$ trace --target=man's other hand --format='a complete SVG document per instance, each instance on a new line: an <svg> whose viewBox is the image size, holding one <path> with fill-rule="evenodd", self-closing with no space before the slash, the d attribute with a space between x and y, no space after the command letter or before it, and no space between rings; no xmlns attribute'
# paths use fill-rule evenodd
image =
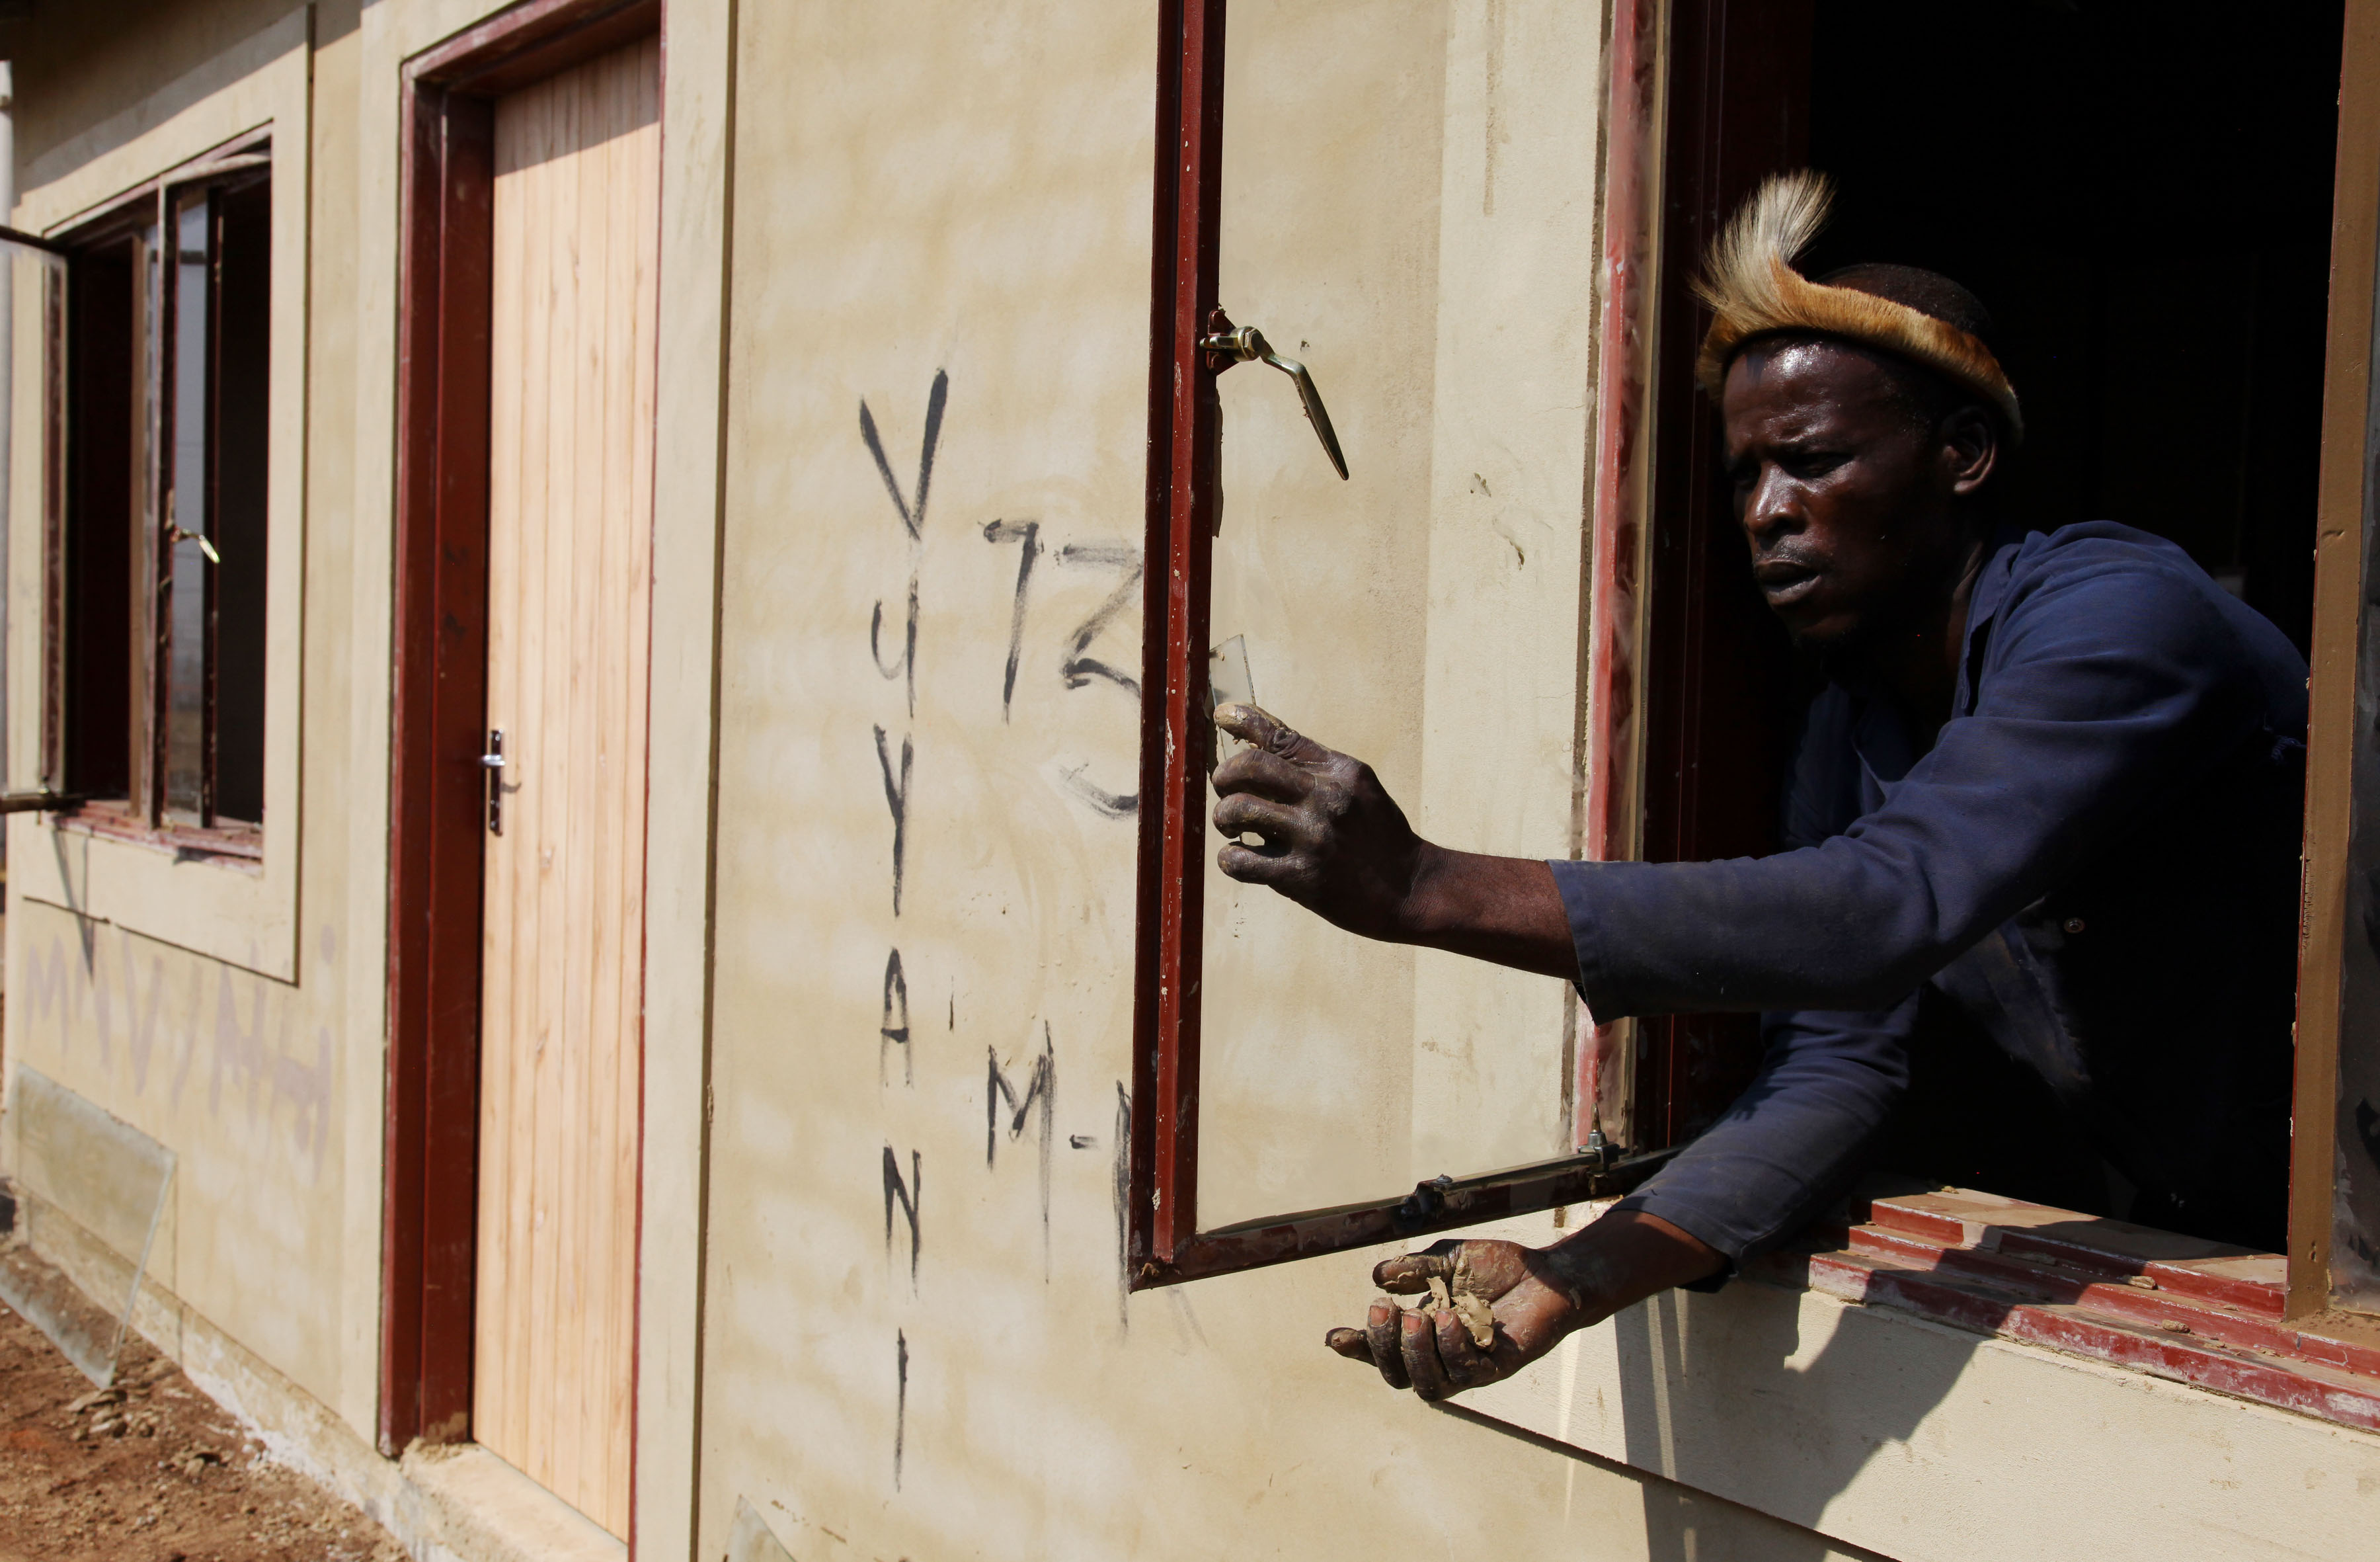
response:
<svg viewBox="0 0 2380 1562"><path fill-rule="evenodd" d="M1269 886L1342 929L1374 938L1400 940L1411 937L1409 908L1429 851L1368 765L1301 735L1257 707L1235 702L1216 710L1215 725L1252 746L1219 765L1212 781L1220 797L1213 821L1226 840L1217 858L1223 872L1237 881ZM1255 847L1240 841L1248 833L1260 838Z"/></svg>
<svg viewBox="0 0 2380 1562"><path fill-rule="evenodd" d="M1720 1273L1728 1262L1718 1251L1662 1217L1636 1210L1613 1210L1552 1248L1534 1249L1500 1239L1446 1240L1378 1263L1372 1278L1386 1292L1407 1295L1430 1291L1433 1278L1445 1284L1452 1300L1467 1292L1488 1302L1494 1327L1489 1344L1482 1349L1456 1308L1428 1304L1406 1309L1391 1294L1373 1300L1364 1329L1332 1328L1324 1341L1335 1353L1374 1365L1388 1384L1432 1400L1505 1378L1550 1351L1560 1340L1652 1295Z"/></svg>
<svg viewBox="0 0 2380 1562"><path fill-rule="evenodd" d="M1335 1328L1325 1338L1330 1348L1352 1360L1370 1361L1391 1388L1412 1388L1424 1400L1434 1400L1507 1377L1551 1349L1570 1330L1590 1321L1584 1300L1557 1275L1547 1252L1505 1240L1443 1240L1423 1251L1385 1260L1375 1267L1374 1282L1390 1294L1427 1293L1434 1277L1458 1297L1465 1292L1488 1300L1495 1329L1486 1349L1475 1344L1471 1328L1454 1309L1426 1302L1416 1308L1402 1307L1392 1295L1373 1300L1365 1329Z"/></svg>

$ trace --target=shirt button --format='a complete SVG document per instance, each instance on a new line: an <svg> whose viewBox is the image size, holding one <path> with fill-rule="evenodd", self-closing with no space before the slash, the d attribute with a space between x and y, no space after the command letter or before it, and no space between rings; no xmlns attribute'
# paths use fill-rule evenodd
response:
<svg viewBox="0 0 2380 1562"><path fill-rule="evenodd" d="M2069 934L2079 934L2084 932L2086 923L2080 917L2070 917L2063 922L2063 931Z"/></svg>

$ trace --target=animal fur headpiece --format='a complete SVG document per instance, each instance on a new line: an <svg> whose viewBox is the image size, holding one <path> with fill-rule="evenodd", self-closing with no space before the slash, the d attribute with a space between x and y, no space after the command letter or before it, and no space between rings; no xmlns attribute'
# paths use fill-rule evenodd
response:
<svg viewBox="0 0 2380 1562"><path fill-rule="evenodd" d="M1740 211L1715 244L1694 290L1716 315L1695 364L1697 381L1716 397L1733 358L1752 337L1776 332L1807 332L1840 337L1899 354L1951 378L1999 409L2013 438L2022 438L2022 421L2017 396L1996 357L1977 336L1909 305L1852 287L1829 286L1805 279L1792 265L1825 224L1833 191L1824 176L1807 170L1770 177Z"/></svg>

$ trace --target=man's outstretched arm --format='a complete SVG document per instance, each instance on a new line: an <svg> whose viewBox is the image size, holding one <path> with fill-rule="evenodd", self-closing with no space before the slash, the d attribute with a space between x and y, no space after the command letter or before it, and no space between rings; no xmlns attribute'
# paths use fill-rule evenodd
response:
<svg viewBox="0 0 2380 1562"><path fill-rule="evenodd" d="M1215 824L1225 838L1218 862L1236 881L1267 885L1347 931L1379 940L1439 948L1568 981L1578 975L1576 946L1552 873L1544 861L1454 851L1422 840L1367 765L1300 735L1256 707L1233 703L1216 712L1216 724L1253 746L1217 768ZM1241 844L1247 832L1262 837L1260 846Z"/></svg>

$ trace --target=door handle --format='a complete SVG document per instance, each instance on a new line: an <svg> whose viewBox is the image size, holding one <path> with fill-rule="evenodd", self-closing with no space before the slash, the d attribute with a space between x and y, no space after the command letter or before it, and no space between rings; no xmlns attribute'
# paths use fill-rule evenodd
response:
<svg viewBox="0 0 2380 1562"><path fill-rule="evenodd" d="M484 773L487 784L486 822L490 833L500 836L502 833L503 799L504 789L503 774L506 764L502 729L490 728L488 736L488 750L480 756L479 763Z"/></svg>
<svg viewBox="0 0 2380 1562"><path fill-rule="evenodd" d="M1257 326L1232 327L1226 314L1219 308L1209 316L1210 332L1198 337L1200 350L1225 357L1216 368L1218 372L1241 361L1260 360L1288 374L1295 384L1305 414L1337 474L1344 481L1349 477L1348 468L1331 423L1314 380L1305 366L1275 351Z"/></svg>

